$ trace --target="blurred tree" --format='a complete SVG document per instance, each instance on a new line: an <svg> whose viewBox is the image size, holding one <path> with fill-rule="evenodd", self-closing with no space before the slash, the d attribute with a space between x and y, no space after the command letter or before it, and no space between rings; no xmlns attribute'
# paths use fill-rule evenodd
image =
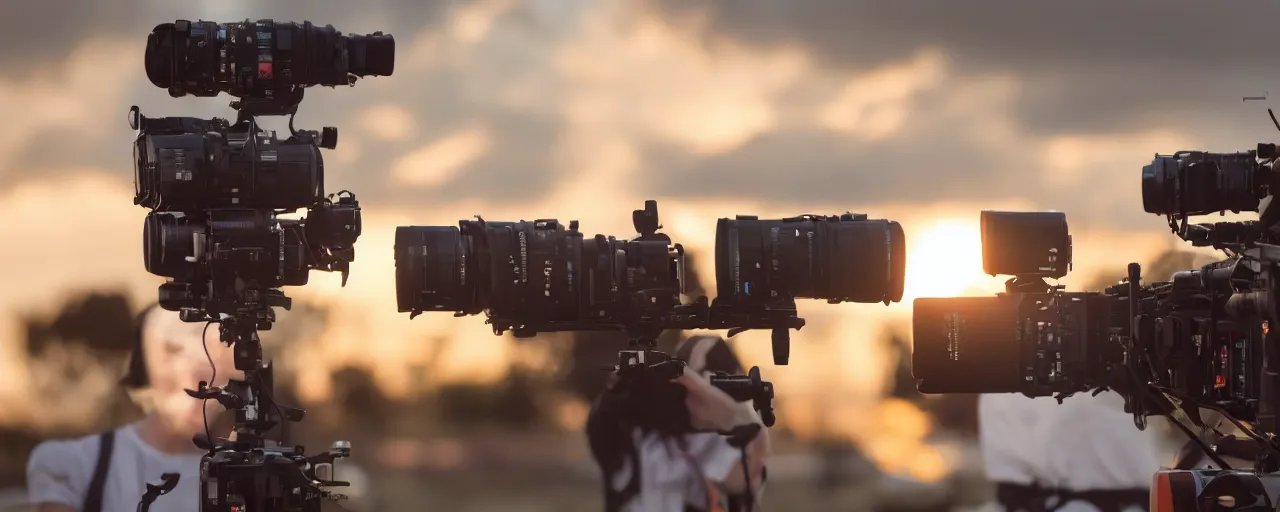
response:
<svg viewBox="0 0 1280 512"><path fill-rule="evenodd" d="M31 361L46 369L51 369L58 378L41 380L47 384L35 387L33 398L48 407L59 407L67 390L72 390L93 370L103 369L114 375L123 373L125 360L133 346L136 313L126 293L119 291L87 291L72 296L51 314L22 314L19 319L24 338L24 348ZM80 435L135 420L142 414L121 387L106 392L105 399L94 402L99 409L98 424L59 428L54 432L34 432L20 426L0 429L0 486L24 485L27 454L44 438ZM92 353L92 357L66 357L67 352ZM48 387L51 382L58 387Z"/></svg>
<svg viewBox="0 0 1280 512"><path fill-rule="evenodd" d="M70 389L92 370L86 364L97 366L113 374L123 374L125 361L133 347L136 334L136 311L124 291L89 291L69 298L54 314L45 316L32 314L23 315L21 319L27 354L33 361L42 360L55 344L74 351L82 350L94 355L91 359L77 358L59 358L56 371L60 378L54 381ZM98 404L103 415L102 420L109 425L121 424L137 418L141 413L122 388L116 388L109 393L106 400ZM41 400L56 406L56 397L61 395L61 389L39 389L35 392L42 394Z"/></svg>
<svg viewBox="0 0 1280 512"><path fill-rule="evenodd" d="M561 377L561 386L574 395L587 401L592 401L604 389L610 373L608 369L615 365L617 360L617 351L626 347L627 341L626 334L619 332L597 331L593 332L581 331L568 334L570 347L568 356L570 361ZM686 295L693 298L706 296L706 289L697 269L695 253L686 252ZM687 337L683 331L668 330L663 332L657 341L658 349L670 353L680 341Z"/></svg>
<svg viewBox="0 0 1280 512"><path fill-rule="evenodd" d="M443 385L438 391L437 406L441 418L453 424L462 426L491 425L520 429L533 427L546 417L538 397L549 391L547 383L541 380L528 369L511 366L503 379L496 384L452 383Z"/></svg>
<svg viewBox="0 0 1280 512"><path fill-rule="evenodd" d="M906 336L900 331L894 330L884 337L882 342L890 356L895 362L894 370L887 393L888 396L905 400L915 403L923 399L923 395L916 390L916 382L911 369L911 346Z"/></svg>
<svg viewBox="0 0 1280 512"><path fill-rule="evenodd" d="M896 362L886 396L912 402L931 415L939 429L970 436L977 436L977 394L953 394L926 396L916 391L916 382L911 367L911 348L909 338L902 329L892 329L883 340L891 359Z"/></svg>
<svg viewBox="0 0 1280 512"><path fill-rule="evenodd" d="M97 353L127 353L131 348L135 330L134 319L136 314L130 301L123 292L104 292L93 291L71 298L51 317L27 314L21 318L25 333L26 352L33 357L39 357L51 344L60 343L79 345Z"/></svg>
<svg viewBox="0 0 1280 512"><path fill-rule="evenodd" d="M340 408L345 419L344 423L363 429L380 430L380 426L386 426L388 418L394 416L396 408L392 400L385 395L375 381L371 372L363 367L345 366L332 374L333 386L333 396L330 403L335 404Z"/></svg>

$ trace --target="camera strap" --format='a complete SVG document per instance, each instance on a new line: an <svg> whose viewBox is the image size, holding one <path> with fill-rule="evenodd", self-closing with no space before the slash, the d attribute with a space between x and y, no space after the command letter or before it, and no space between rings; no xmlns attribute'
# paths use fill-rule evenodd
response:
<svg viewBox="0 0 1280 512"><path fill-rule="evenodd" d="M81 512L102 512L103 498L106 479L110 466L115 437L115 430L110 430L100 435L100 448L94 472Z"/></svg>

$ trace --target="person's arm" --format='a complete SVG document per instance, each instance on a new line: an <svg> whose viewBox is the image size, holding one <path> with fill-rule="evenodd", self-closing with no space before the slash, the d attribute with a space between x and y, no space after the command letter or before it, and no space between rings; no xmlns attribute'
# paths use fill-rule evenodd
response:
<svg viewBox="0 0 1280 512"><path fill-rule="evenodd" d="M686 404L690 413L691 422L695 428L727 433L736 427L753 424L762 425L757 435L745 448L748 469L744 472L741 462L743 451L728 444L727 438L719 438L705 450L696 455L703 464L703 471L711 478L721 483L727 492L738 494L747 491L747 480L743 473L749 473L752 491L758 491L764 482L765 462L769 449L768 433L759 416L748 404L736 402L727 394L711 385L708 377L687 372L676 380L687 389Z"/></svg>
<svg viewBox="0 0 1280 512"><path fill-rule="evenodd" d="M87 485L86 479L91 470L92 460L86 460L86 450L91 454L96 453L96 449L84 443L61 441L47 441L37 446L30 455L27 466L27 487L28 501L37 512L76 512L79 507L83 492Z"/></svg>

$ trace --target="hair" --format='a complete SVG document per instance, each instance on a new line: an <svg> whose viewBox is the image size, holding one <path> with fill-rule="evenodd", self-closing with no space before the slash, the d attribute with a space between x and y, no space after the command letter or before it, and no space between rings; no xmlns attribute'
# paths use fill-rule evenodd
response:
<svg viewBox="0 0 1280 512"><path fill-rule="evenodd" d="M693 370L703 372L721 372L729 374L740 374L742 370L741 363L732 349L722 337L715 335L695 335L681 342L677 347L675 353L676 358L686 361ZM697 355L703 355L700 367L693 367Z"/></svg>
<svg viewBox="0 0 1280 512"><path fill-rule="evenodd" d="M150 386L150 380L146 364L145 351L145 329L155 313L161 310L159 303L154 303L144 308L134 319L134 333L131 341L132 347L126 372L120 383L126 390L133 391L145 389Z"/></svg>

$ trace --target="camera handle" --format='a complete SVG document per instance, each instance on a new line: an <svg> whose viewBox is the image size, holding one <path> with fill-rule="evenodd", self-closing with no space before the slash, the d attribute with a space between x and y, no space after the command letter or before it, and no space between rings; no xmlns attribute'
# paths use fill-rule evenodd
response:
<svg viewBox="0 0 1280 512"><path fill-rule="evenodd" d="M162 483L158 485L147 483L146 490L141 499L137 507L137 512L147 512L151 506L158 497L169 493L175 488L180 479L180 474L176 473L165 473L161 475Z"/></svg>

